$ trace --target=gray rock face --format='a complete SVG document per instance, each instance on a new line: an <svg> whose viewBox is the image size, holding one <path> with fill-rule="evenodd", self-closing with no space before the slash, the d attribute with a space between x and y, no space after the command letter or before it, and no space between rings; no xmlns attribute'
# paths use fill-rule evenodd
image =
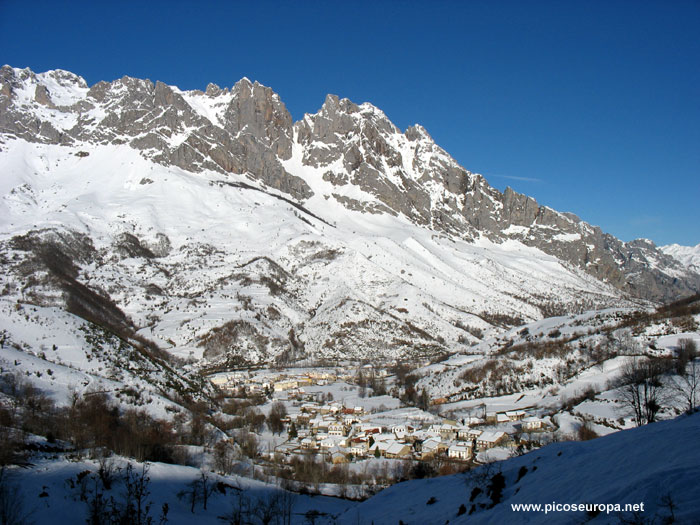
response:
<svg viewBox="0 0 700 525"><path fill-rule="evenodd" d="M483 177L465 170L432 140L427 131L417 124L402 133L381 111L370 104L359 105L329 94L319 111L295 123L277 94L269 88L243 78L230 90L209 83L205 91L182 92L165 84L127 77L89 87L82 78L63 70L39 74L6 66L0 68L0 127L4 135L34 142L68 145L81 143L127 144L156 162L195 172L207 170L245 175L302 203L314 194L301 173L289 173L282 164L299 151L301 165L321 172L322 179L335 187L325 195L350 209L370 213L400 214L417 224L467 241L481 234L497 242L513 238L556 257L639 298L661 301L700 291L700 277L647 242L624 243L573 216L539 205L535 200L508 188L502 193L490 186ZM339 189L355 186L367 199L352 198Z"/></svg>
<svg viewBox="0 0 700 525"><path fill-rule="evenodd" d="M245 78L236 84L233 89L233 98L225 114L226 123L225 129L234 135L243 133L251 135L271 149L276 156L283 160L291 158L292 136L292 118L279 98L272 90L257 83L252 84Z"/></svg>
<svg viewBox="0 0 700 525"><path fill-rule="evenodd" d="M242 80L230 92L213 85L207 87L206 97L231 97L221 122L213 122L196 111L178 91L160 82L124 77L113 82L99 82L88 89L83 79L67 72L48 72L53 80L69 90L84 90L85 95L69 105L56 105L42 78L28 70L18 70L5 65L0 72L0 125L5 133L33 142L70 145L79 142L106 144L128 144L156 162L196 172L210 170L225 173L245 174L299 200L307 199L313 194L305 181L286 172L280 161L291 157L292 119L279 97L268 88ZM55 110L56 119L41 118L41 113L32 110L31 103ZM60 129L54 127L55 121L75 123ZM30 89L32 100L27 100L22 93Z"/></svg>

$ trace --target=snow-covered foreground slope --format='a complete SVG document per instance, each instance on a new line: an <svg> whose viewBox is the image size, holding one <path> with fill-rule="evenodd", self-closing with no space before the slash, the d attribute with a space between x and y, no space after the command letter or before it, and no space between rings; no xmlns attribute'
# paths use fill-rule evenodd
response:
<svg viewBox="0 0 700 525"><path fill-rule="evenodd" d="M547 504L621 504L643 504L644 511L638 514L648 522L660 522L671 514L667 502L671 499L676 523L693 523L700 520L700 457L694 444L700 431L700 413L617 433L586 442L573 442L553 444L528 454L462 474L426 480L415 480L394 485L341 516L339 523L409 524L476 523L619 523L621 517L632 518L632 513L604 509L596 515L585 512L544 512ZM514 511L513 504L541 504L542 511ZM500 498L489 494L489 485L496 487L501 473L504 483ZM458 515L463 504L466 512Z"/></svg>
<svg viewBox="0 0 700 525"><path fill-rule="evenodd" d="M72 525L89 522L90 506L95 504L95 495L99 492L107 503L111 497L119 505L124 505L126 489L123 480L127 466L130 462L137 477L144 471L149 479L143 504L144 509L149 506L148 516L157 524L163 512L163 505L168 504L167 523L174 525L198 524L211 525L237 522L220 519L238 509L244 509L244 523L262 523L266 514L272 515L274 520L281 519L283 502L293 524L308 523L306 513L316 514L316 523L333 523L333 517L355 506L356 502L330 497L301 495L287 492L274 485L238 476L221 476L207 472L209 487L213 489L204 510L202 500L195 501L194 512L186 494L202 475L202 470L189 467L159 463L143 464L115 457L110 460L113 470L113 481L110 489L103 488L98 473L101 465L96 461L38 460L24 468L8 468L4 475L2 490L7 490L16 500L9 502L3 501L6 505L21 504L25 519L15 523L34 523L38 525Z"/></svg>

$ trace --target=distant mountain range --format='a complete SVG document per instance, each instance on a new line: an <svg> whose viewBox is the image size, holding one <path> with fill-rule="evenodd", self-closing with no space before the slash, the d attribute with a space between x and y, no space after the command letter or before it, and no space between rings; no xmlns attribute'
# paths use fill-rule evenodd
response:
<svg viewBox="0 0 700 525"><path fill-rule="evenodd" d="M671 256L696 273L700 272L700 244L692 247L681 246L677 244L673 244L660 247L661 251Z"/></svg>
<svg viewBox="0 0 700 525"><path fill-rule="evenodd" d="M61 69L39 74L6 66L0 68L0 253L4 269L0 284L5 305L26 304L63 310L180 357L210 364L290 363L305 360L427 358L456 351L508 327L554 315L605 307L668 301L700 291L698 248L658 247L646 240L623 242L569 213L560 213L508 188L500 193L481 176L463 169L418 124L402 132L376 107L328 95L320 110L295 123L279 97L269 88L243 78L230 89L210 84L205 91L183 91L163 83L126 77L89 86L81 77Z"/></svg>

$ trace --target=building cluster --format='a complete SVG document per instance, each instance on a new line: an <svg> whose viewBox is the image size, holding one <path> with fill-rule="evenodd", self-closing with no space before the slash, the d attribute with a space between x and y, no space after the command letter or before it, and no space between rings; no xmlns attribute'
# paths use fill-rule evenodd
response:
<svg viewBox="0 0 700 525"><path fill-rule="evenodd" d="M211 375L208 379L226 395L238 395L243 392L247 395L261 394L274 392L279 393L285 392L289 398L299 398L305 394L304 387L329 384L338 380L346 380L353 376L346 377L331 371L310 370L297 373L292 372L278 373L274 372L260 373L255 373L247 371L235 371Z"/></svg>
<svg viewBox="0 0 700 525"><path fill-rule="evenodd" d="M327 455L332 462L337 463L372 457L378 458L427 460L440 456L459 461L470 461L476 453L495 447L512 447L516 445L514 435L520 431L533 432L547 430L543 420L520 411L495 414L496 419L487 414L488 420L473 418L459 422L446 419L431 423L397 422L390 425L375 421L382 414L367 415L361 407L346 407L336 401L326 404L308 402L300 405L300 411L289 416L287 421L288 425L289 440L275 450L286 454L305 453L321 453ZM490 425L505 422L505 417L510 424L503 431Z"/></svg>

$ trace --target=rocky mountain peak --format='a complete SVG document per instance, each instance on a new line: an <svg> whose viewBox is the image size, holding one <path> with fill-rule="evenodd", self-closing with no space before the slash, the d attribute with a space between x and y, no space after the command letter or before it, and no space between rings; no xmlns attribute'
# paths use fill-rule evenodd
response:
<svg viewBox="0 0 700 525"><path fill-rule="evenodd" d="M232 91L233 97L224 116L225 120L224 128L232 134L247 133L264 142L280 159L285 160L291 158L292 132L292 117L276 93L270 88L262 85L257 82L251 83L246 77L235 84Z"/></svg>
<svg viewBox="0 0 700 525"><path fill-rule="evenodd" d="M328 94L325 99L324 102L319 111L320 115L331 120L336 120L340 115L358 113L360 110L359 106L346 98L340 99L336 94Z"/></svg>
<svg viewBox="0 0 700 525"><path fill-rule="evenodd" d="M432 138L424 127L418 124L416 124L406 129L404 134L409 141L414 142L420 140L431 142L434 142Z"/></svg>
<svg viewBox="0 0 700 525"><path fill-rule="evenodd" d="M54 69L37 75L41 82L45 83L49 82L53 82L57 85L66 88L73 88L75 87L83 89L87 89L88 87L87 83L84 78L72 72L60 69Z"/></svg>
<svg viewBox="0 0 700 525"><path fill-rule="evenodd" d="M228 94L229 92L228 88L222 89L218 85L213 83L209 83L206 88L205 94L210 97L219 97L217 96Z"/></svg>

